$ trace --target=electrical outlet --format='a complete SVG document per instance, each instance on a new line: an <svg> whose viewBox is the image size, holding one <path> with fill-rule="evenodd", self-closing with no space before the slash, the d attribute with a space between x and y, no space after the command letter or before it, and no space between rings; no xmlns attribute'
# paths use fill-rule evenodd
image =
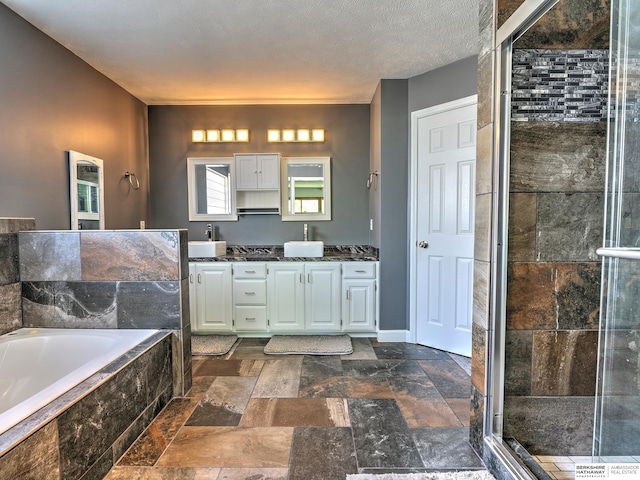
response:
<svg viewBox="0 0 640 480"><path fill-rule="evenodd" d="M141 220L140 223L140 229L144 229L146 228L146 224L144 220Z"/></svg>
<svg viewBox="0 0 640 480"><path fill-rule="evenodd" d="M373 219L370 219L370 226L369 224L370 231L373 231Z"/></svg>

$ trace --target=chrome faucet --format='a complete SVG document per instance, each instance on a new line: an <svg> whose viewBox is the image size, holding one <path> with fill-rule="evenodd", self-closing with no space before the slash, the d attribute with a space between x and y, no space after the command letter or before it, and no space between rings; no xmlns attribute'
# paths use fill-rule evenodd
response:
<svg viewBox="0 0 640 480"><path fill-rule="evenodd" d="M206 228L205 232L207 235L208 241L212 241L213 239L213 231L212 224L207 224L207 228Z"/></svg>
<svg viewBox="0 0 640 480"><path fill-rule="evenodd" d="M303 226L303 239L305 242L308 241L308 225L305 223Z"/></svg>

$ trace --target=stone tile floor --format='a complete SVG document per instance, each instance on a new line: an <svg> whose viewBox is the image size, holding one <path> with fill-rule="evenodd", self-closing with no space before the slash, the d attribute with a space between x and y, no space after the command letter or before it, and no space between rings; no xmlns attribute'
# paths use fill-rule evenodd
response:
<svg viewBox="0 0 640 480"><path fill-rule="evenodd" d="M470 360L426 347L402 343L378 343L375 339L353 338L354 353L346 356L264 355L262 350L268 339L240 339L230 354L222 357L193 356L193 387L186 397L173 399L107 475L106 480L183 480L238 480L242 479L343 480L348 473L411 472L456 469L478 469L485 468L468 443L470 380Z"/></svg>

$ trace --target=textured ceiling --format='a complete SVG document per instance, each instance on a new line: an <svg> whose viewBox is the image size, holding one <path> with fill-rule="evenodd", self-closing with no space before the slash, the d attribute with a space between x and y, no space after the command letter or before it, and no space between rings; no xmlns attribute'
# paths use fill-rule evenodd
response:
<svg viewBox="0 0 640 480"><path fill-rule="evenodd" d="M370 103L379 79L408 78L478 53L478 0L0 0L7 6L144 102L154 104Z"/></svg>

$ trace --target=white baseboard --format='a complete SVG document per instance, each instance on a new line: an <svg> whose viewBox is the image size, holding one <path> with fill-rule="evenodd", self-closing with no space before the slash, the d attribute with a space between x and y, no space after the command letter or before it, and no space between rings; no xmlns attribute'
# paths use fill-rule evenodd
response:
<svg viewBox="0 0 640 480"><path fill-rule="evenodd" d="M378 342L409 342L410 331L406 330L379 330L377 336Z"/></svg>

